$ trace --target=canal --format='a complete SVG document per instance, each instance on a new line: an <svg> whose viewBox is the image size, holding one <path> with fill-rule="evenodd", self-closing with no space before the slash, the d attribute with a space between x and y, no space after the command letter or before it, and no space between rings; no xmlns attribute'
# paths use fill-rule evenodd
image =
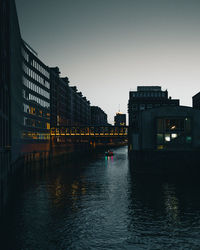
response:
<svg viewBox="0 0 200 250"><path fill-rule="evenodd" d="M36 164L24 170L13 184L15 188L10 206L1 222L1 244L0 249L35 249L55 249L152 249L200 249L200 184L198 178L187 177L163 178L156 176L136 176L130 173L127 147L122 147L114 150L114 156L109 158L99 154L88 159L82 159L73 163L62 162L39 166Z"/></svg>

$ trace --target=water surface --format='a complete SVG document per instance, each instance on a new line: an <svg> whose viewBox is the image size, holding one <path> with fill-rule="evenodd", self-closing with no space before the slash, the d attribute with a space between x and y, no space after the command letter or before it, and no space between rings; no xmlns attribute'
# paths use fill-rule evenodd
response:
<svg viewBox="0 0 200 250"><path fill-rule="evenodd" d="M34 165L29 169L25 169L18 182L12 185L16 185L12 205L1 224L1 249L97 249L200 249L200 186L198 178L186 177L162 178L158 176L140 176L130 175L129 164L126 147L114 150L114 156L108 158L101 154L94 158L70 164L65 162L39 167Z"/></svg>

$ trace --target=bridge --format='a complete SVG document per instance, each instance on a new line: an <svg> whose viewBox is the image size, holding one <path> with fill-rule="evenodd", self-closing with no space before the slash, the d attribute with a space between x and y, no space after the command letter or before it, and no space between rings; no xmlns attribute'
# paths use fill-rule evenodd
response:
<svg viewBox="0 0 200 250"><path fill-rule="evenodd" d="M59 127L55 127L51 128L51 132L50 135L54 137L80 137L87 137L100 138L104 137L113 138L127 138L128 134L128 126L63 126Z"/></svg>

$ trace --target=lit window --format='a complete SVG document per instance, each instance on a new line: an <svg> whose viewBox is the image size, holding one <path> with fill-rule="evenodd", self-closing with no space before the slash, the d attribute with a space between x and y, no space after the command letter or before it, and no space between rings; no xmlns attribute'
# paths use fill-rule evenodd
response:
<svg viewBox="0 0 200 250"><path fill-rule="evenodd" d="M178 138L176 137L179 136L175 133L172 133L174 134L171 134L172 139Z"/></svg>
<svg viewBox="0 0 200 250"><path fill-rule="evenodd" d="M165 140L166 142L170 142L171 141L170 136L170 134L165 134Z"/></svg>

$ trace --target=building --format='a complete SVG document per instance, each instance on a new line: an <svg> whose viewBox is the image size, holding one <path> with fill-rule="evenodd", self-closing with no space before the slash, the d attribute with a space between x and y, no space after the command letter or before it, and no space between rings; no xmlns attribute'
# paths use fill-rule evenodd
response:
<svg viewBox="0 0 200 250"><path fill-rule="evenodd" d="M11 149L10 159L12 163L19 157L21 149L21 143L22 121L23 117L22 110L22 72L21 49L21 36L15 4L15 0L1 0L0 3L0 71L0 151ZM0 162L1 165L1 159Z"/></svg>
<svg viewBox="0 0 200 250"><path fill-rule="evenodd" d="M96 106L91 106L91 125L99 126L103 125L107 125L107 115L100 107Z"/></svg>
<svg viewBox="0 0 200 250"><path fill-rule="evenodd" d="M62 126L67 126L71 124L71 119L70 98L70 93L69 80L66 76L65 78L60 78L60 72L58 67L56 67L50 69L51 89L51 96L50 100L51 104L51 127Z"/></svg>
<svg viewBox="0 0 200 250"><path fill-rule="evenodd" d="M22 59L23 57L22 67L23 71L22 76L23 89L22 87L23 105L23 131L22 135L23 143L22 152L37 151L49 151L48 142L50 138L50 72L49 67L44 64L38 57L37 54L26 42L22 41Z"/></svg>
<svg viewBox="0 0 200 250"><path fill-rule="evenodd" d="M83 96L81 92L78 92L77 87L75 86L71 87L70 88L70 97L71 115L71 125L75 126L86 125L90 125L91 121L91 110L90 103L87 99L87 98Z"/></svg>
<svg viewBox="0 0 200 250"><path fill-rule="evenodd" d="M192 104L193 108L198 109L200 110L200 92L197 93L197 94L192 97L192 101L193 105Z"/></svg>
<svg viewBox="0 0 200 250"><path fill-rule="evenodd" d="M114 122L115 126L126 126L126 114L121 114L123 113L118 112L114 118Z"/></svg>
<svg viewBox="0 0 200 250"><path fill-rule="evenodd" d="M200 126L200 110L196 110L190 107L178 106L162 106L164 107L153 108L139 113L138 121L139 129L138 134L134 133L130 134L130 154L134 156L136 170L139 172L142 171L162 171L172 171L176 170L180 171L185 170L189 171L193 166L195 167L199 166L200 132L199 128Z"/></svg>
<svg viewBox="0 0 200 250"><path fill-rule="evenodd" d="M162 106L179 106L179 100L177 99L171 99L171 97L168 98L168 91L162 91L161 87L159 86L138 86L136 91L130 91L129 94L128 112L129 114L129 127L135 131L138 131L139 127L138 126L138 116L140 112L144 110Z"/></svg>

